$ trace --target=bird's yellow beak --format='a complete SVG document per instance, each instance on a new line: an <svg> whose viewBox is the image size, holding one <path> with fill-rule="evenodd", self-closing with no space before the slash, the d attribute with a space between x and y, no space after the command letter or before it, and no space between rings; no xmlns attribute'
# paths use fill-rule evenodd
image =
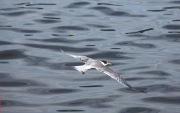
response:
<svg viewBox="0 0 180 113"><path fill-rule="evenodd" d="M107 65L112 65L112 63L111 62L107 62Z"/></svg>

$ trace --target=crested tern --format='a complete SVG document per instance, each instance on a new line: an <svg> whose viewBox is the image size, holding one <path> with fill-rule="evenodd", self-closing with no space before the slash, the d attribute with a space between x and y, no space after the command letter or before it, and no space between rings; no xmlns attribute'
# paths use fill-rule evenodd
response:
<svg viewBox="0 0 180 113"><path fill-rule="evenodd" d="M101 72L102 72L107 75L114 79L126 87L131 88L129 89L137 90L134 88L123 79L119 74L107 67L109 65L111 65L111 63L103 60L104 61L99 61L88 57L86 56L79 56L67 53L62 50L60 51L63 52L63 53L72 57L80 60L85 63L84 65L76 66L74 66L75 69L83 74L85 74L86 71L91 69L95 69Z"/></svg>

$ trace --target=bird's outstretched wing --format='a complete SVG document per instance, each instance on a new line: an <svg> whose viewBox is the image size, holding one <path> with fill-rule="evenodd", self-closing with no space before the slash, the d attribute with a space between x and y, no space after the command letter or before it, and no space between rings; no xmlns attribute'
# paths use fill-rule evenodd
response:
<svg viewBox="0 0 180 113"><path fill-rule="evenodd" d="M65 54L77 59L78 59L86 63L90 58L85 56L80 56L67 53L60 49L62 53L63 52Z"/></svg>
<svg viewBox="0 0 180 113"><path fill-rule="evenodd" d="M108 68L104 66L103 67L101 66L100 68L96 68L97 70L104 73L117 81L126 87L130 88L131 89L135 89L130 85L118 74L109 68Z"/></svg>

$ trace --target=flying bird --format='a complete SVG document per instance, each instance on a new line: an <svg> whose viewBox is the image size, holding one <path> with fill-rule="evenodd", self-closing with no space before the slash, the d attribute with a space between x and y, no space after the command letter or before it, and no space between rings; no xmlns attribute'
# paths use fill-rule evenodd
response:
<svg viewBox="0 0 180 113"><path fill-rule="evenodd" d="M85 74L87 70L94 69L98 70L98 71L102 72L107 75L114 79L126 87L127 87L133 90L137 90L134 88L123 79L119 74L107 67L107 66L112 64L112 63L105 61L104 60L100 61L90 58L86 56L79 56L67 53L62 50L60 51L63 52L63 53L72 57L80 60L85 63L84 65L76 66L74 66L75 69L83 74Z"/></svg>

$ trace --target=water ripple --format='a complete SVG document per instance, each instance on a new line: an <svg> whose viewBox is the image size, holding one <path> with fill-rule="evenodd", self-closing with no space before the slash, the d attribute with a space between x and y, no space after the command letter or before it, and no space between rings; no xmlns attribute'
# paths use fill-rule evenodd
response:
<svg viewBox="0 0 180 113"><path fill-rule="evenodd" d="M86 31L90 29L84 27L78 26L60 26L58 27L51 28L53 29L57 32L61 32L65 30L65 31L69 30L82 31Z"/></svg>
<svg viewBox="0 0 180 113"><path fill-rule="evenodd" d="M106 104L106 103L114 101L112 98L88 98L90 99L86 98L88 99L80 99L64 102L60 103L56 103L59 105L59 104L65 106L72 106L70 107L75 106L86 106L94 108L108 108L113 106L111 106Z"/></svg>
<svg viewBox="0 0 180 113"><path fill-rule="evenodd" d="M122 41L124 42L120 42L116 43L116 45L127 46L133 46L137 47L150 49L155 48L156 48L156 46L152 44L136 43L131 41Z"/></svg>
<svg viewBox="0 0 180 113"><path fill-rule="evenodd" d="M0 60L11 59L17 59L25 57L25 56L21 50L3 50L5 51L0 51Z"/></svg>
<svg viewBox="0 0 180 113"><path fill-rule="evenodd" d="M175 104L180 105L180 97L178 96L167 97L159 96L155 96L157 97L151 97L145 98L142 100L148 102L152 102L155 103L153 102L157 103L168 104Z"/></svg>
<svg viewBox="0 0 180 113"><path fill-rule="evenodd" d="M65 51L70 51L75 52L73 51L80 52L87 52L95 50L92 48L82 48L68 47L64 46L52 45L48 45L34 44L23 44L30 47L45 49L48 49L56 51L59 51L61 49Z"/></svg>
<svg viewBox="0 0 180 113"><path fill-rule="evenodd" d="M29 89L28 92L30 93L42 95L58 94L64 94L78 92L80 91L76 89L69 89L55 88L32 88L34 89Z"/></svg>
<svg viewBox="0 0 180 113"><path fill-rule="evenodd" d="M120 111L122 113L159 113L159 110L151 108L143 107L128 107L130 108L125 108Z"/></svg>
<svg viewBox="0 0 180 113"><path fill-rule="evenodd" d="M12 17L17 16L22 16L23 15L35 13L35 11L18 11L14 12L8 12L2 13L1 11L0 15L8 16Z"/></svg>
<svg viewBox="0 0 180 113"><path fill-rule="evenodd" d="M142 89L147 92L156 92L167 93L180 92L180 87L168 85L166 84L159 84L155 85L151 85L140 87L137 88Z"/></svg>
<svg viewBox="0 0 180 113"><path fill-rule="evenodd" d="M75 2L73 3L72 3L65 7L66 8L81 8L83 6L89 5L91 3L89 2Z"/></svg>
<svg viewBox="0 0 180 113"><path fill-rule="evenodd" d="M43 31L40 30L31 29L21 28L6 28L0 27L0 30L7 30L21 33L39 33Z"/></svg>
<svg viewBox="0 0 180 113"><path fill-rule="evenodd" d="M162 27L168 29L173 30L179 30L180 29L180 25L166 25Z"/></svg>
<svg viewBox="0 0 180 113"><path fill-rule="evenodd" d="M33 21L44 24L49 24L56 23L60 22L60 20L56 20L49 18L51 19L36 19Z"/></svg>
<svg viewBox="0 0 180 113"><path fill-rule="evenodd" d="M4 107L19 106L38 106L34 104L30 104L23 102L12 100L2 100L1 102L3 103L1 105Z"/></svg>
<svg viewBox="0 0 180 113"><path fill-rule="evenodd" d="M152 71L140 72L137 74L149 74L161 76L170 76L171 74L167 72L158 70L156 70Z"/></svg>
<svg viewBox="0 0 180 113"><path fill-rule="evenodd" d="M110 51L106 52L103 52L95 53L91 55L88 55L89 57L94 58L106 59L110 58L115 59L133 59L131 57L125 56L127 53L119 52L115 52Z"/></svg>
<svg viewBox="0 0 180 113"><path fill-rule="evenodd" d="M107 15L112 16L126 16L139 17L147 17L144 15L137 15L129 14L128 12L120 11L115 11L109 7L103 6L95 6L97 7L92 7L89 9L93 9L101 12Z"/></svg>

